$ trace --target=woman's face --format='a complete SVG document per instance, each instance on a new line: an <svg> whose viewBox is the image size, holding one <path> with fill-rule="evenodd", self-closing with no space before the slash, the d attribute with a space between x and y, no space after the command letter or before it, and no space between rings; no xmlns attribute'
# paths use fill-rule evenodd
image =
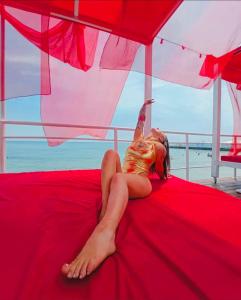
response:
<svg viewBox="0 0 241 300"><path fill-rule="evenodd" d="M162 143L163 143L166 137L164 133L163 132L158 129L160 128L152 128L151 131L147 137L147 138L154 139L161 142Z"/></svg>

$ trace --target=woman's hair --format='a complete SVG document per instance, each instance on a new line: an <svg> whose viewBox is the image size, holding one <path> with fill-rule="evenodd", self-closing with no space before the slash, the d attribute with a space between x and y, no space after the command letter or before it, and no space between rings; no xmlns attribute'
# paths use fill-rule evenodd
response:
<svg viewBox="0 0 241 300"><path fill-rule="evenodd" d="M170 170L170 158L169 147L169 143L167 137L165 137L163 144L166 149L166 155L163 163L164 169L164 177L167 178L168 174L168 173Z"/></svg>
<svg viewBox="0 0 241 300"><path fill-rule="evenodd" d="M164 171L163 174L163 178L160 178L162 179L164 178L167 179L169 170L170 170L170 160L169 147L169 143L167 138L166 136L163 142L160 141L164 146L166 150L166 154L165 158L163 162L163 167ZM152 173L156 172L155 163L151 166L151 171Z"/></svg>

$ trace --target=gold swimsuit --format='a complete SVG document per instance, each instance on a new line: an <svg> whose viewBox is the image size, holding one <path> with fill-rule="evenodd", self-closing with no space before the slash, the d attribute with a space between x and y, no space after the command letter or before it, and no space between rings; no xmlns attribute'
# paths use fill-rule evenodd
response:
<svg viewBox="0 0 241 300"><path fill-rule="evenodd" d="M155 144L154 142L150 140L146 140L142 135L140 138L135 141L134 140L128 148L127 148L124 160L122 169L124 174L125 173L131 173L143 175L148 176L151 165L155 162L156 158Z"/></svg>

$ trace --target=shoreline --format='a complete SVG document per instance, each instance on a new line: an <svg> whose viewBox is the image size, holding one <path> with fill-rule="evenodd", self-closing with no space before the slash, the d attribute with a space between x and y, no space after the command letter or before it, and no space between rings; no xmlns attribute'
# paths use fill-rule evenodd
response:
<svg viewBox="0 0 241 300"><path fill-rule="evenodd" d="M203 150L212 151L212 147L208 147L196 146L190 146L190 144L188 148L194 150ZM169 148L178 149L186 149L186 146L175 146L169 145ZM229 147L222 147L221 146L220 151L229 151Z"/></svg>

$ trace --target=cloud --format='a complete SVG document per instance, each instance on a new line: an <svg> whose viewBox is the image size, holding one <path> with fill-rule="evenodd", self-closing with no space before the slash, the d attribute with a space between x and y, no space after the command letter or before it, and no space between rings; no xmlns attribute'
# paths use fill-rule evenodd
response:
<svg viewBox="0 0 241 300"><path fill-rule="evenodd" d="M18 55L14 54L12 55L7 55L6 58L6 62L8 63L29 65L33 65L35 67L39 67L40 60L38 55L26 55L28 54L22 55Z"/></svg>

